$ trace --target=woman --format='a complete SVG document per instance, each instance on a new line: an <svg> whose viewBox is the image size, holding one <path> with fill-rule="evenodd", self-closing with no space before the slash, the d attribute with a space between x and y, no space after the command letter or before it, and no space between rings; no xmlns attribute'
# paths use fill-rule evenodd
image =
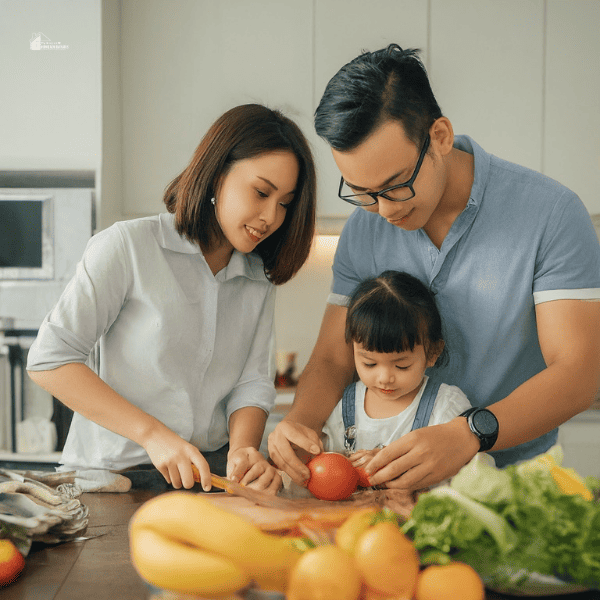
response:
<svg viewBox="0 0 600 600"><path fill-rule="evenodd" d="M280 476L258 451L268 413L276 397L269 373L269 344L273 327L274 286L287 282L307 260L314 231L316 204L315 168L308 144L298 127L282 114L259 105L243 105L226 112L209 128L186 169L168 185L164 198L168 213L117 223L92 238L70 284L43 323L29 354L27 369L32 379L75 412L61 460L63 470L90 469L120 470L151 462L174 488L194 486L192 464L198 469L203 489L210 489L210 470L273 492L280 486ZM226 469L218 469L219 459L226 456Z"/></svg>

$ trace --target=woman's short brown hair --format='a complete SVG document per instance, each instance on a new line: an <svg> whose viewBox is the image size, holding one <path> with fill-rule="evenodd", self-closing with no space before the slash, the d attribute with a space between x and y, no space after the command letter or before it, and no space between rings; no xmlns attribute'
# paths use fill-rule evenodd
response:
<svg viewBox="0 0 600 600"><path fill-rule="evenodd" d="M177 231L187 239L205 249L210 249L224 238L210 200L215 194L217 183L237 161L254 157L268 152L286 150L293 152L299 162L299 175L294 199L287 210L283 225L253 250L262 258L266 277L276 285L283 284L292 278L308 258L315 229L316 209L316 178L314 162L308 142L297 125L278 111L256 104L236 106L225 113L210 127L197 148L188 166L170 183L165 192L164 201L169 212L174 213Z"/></svg>

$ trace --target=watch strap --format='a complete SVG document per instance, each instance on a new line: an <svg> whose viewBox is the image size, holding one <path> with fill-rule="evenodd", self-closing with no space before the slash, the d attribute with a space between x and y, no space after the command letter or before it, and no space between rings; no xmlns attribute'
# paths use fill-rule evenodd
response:
<svg viewBox="0 0 600 600"><path fill-rule="evenodd" d="M470 407L458 416L464 416L467 420L468 425L472 432L480 441L480 452L490 450L494 445L498 436L498 424L497 419L493 413L486 408L476 407ZM474 422L473 414L481 411L484 411L492 415L496 423L496 427L494 433L486 434L478 430Z"/></svg>

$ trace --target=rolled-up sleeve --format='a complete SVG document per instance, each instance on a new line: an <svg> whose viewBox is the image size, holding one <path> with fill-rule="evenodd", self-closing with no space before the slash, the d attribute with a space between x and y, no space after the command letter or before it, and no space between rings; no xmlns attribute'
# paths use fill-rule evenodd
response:
<svg viewBox="0 0 600 600"><path fill-rule="evenodd" d="M93 348L97 341L108 329L117 317L126 298L129 280L126 255L121 237L117 228L111 228L96 235L89 241L82 260L78 263L75 274L66 287L58 302L44 320L28 354L27 369L33 371L51 370L70 363L86 363Z"/></svg>
<svg viewBox="0 0 600 600"><path fill-rule="evenodd" d="M572 192L566 189L556 202L542 234L536 259L533 286L534 300L536 304L548 301L566 299L596 300L600 299L600 248L597 235L585 207L579 198Z"/></svg>
<svg viewBox="0 0 600 600"><path fill-rule="evenodd" d="M240 377L237 383L228 396L226 403L226 416L228 421L232 413L241 408L249 406L259 407L269 414L275 402L276 394L273 381L269 374L271 340L273 333L273 326L276 291L274 286L271 286L265 297L247 358Z"/></svg>

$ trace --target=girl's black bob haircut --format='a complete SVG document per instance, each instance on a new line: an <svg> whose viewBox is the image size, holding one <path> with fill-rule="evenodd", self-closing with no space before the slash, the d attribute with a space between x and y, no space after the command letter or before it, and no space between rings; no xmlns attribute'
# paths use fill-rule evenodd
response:
<svg viewBox="0 0 600 600"><path fill-rule="evenodd" d="M440 353L437 364L446 359L442 329L442 321L432 293L420 280L405 272L387 270L376 277L364 280L356 288L350 298L346 320L345 337L347 343L358 342L368 351L384 353L412 351L416 345L423 345L427 358Z"/></svg>

